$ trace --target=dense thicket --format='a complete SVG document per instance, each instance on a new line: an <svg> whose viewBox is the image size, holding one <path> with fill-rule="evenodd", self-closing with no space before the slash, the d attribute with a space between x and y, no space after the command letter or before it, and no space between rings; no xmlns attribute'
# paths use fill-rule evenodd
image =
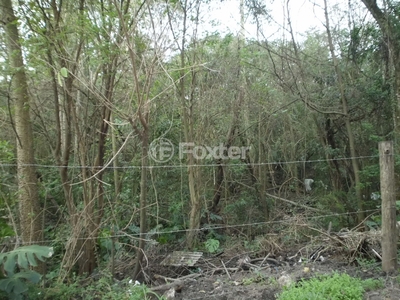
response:
<svg viewBox="0 0 400 300"><path fill-rule="evenodd" d="M39 192L40 218L45 244L54 246L58 260L55 268L63 279L74 271L90 273L106 259L115 245L109 238L117 235L120 244L115 250L128 251L137 250L135 276L139 273L147 242L172 243L186 237L188 249L199 247L203 231L222 240L226 234L243 233L249 237L274 230L267 222L280 220L286 215L300 214L308 206L328 214L344 214L333 219L325 217L320 225L333 221L336 229L357 225L365 215L351 213L375 209L379 203L370 196L379 190L378 142L398 137L398 71L393 63L399 50L394 41L399 27L397 23L398 1L386 1L388 9L381 8L374 17L383 17L392 24L388 30L379 18L378 25L361 10L359 16L351 7L333 10L328 4L324 9L326 29L313 30L299 38L288 25L281 29L282 37L271 39L264 36L262 26L256 38L242 31L225 35L205 32L207 2L194 0L174 1L36 1L14 3L24 66L12 64L15 53L6 42L10 38L4 18L0 39L2 50L0 62L0 202L4 236L10 235L11 228L18 237L23 231L23 221L31 212L18 211L18 186L17 167L35 167ZM24 109L29 110L34 144L34 165L28 166L18 159L17 76L22 67L25 71L30 98ZM271 18L265 8L252 1L243 3L242 11L260 24ZM367 1L352 1L354 6L365 2L369 10L378 10ZM304 179L312 179L311 191L306 191ZM23 236L22 243L29 243L33 237ZM174 156L165 160L173 148ZM234 226L254 223L258 226ZM214 225L226 229L213 230ZM187 152L180 156L179 149Z"/></svg>

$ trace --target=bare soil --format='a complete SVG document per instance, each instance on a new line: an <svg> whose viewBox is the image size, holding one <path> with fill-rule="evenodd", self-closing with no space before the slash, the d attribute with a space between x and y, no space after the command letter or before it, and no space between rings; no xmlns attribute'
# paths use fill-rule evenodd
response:
<svg viewBox="0 0 400 300"><path fill-rule="evenodd" d="M320 252L318 258L314 260L310 259L309 254L302 251L306 245L295 250L281 251L276 253L248 252L236 247L215 255L205 255L192 267L185 267L161 266L160 263L166 255L156 255L148 258L148 266L145 270L146 280L156 293L160 295L170 293L175 295L170 299L187 300L225 300L229 299L248 300L261 299L265 300L276 299L287 281L295 283L322 274L330 274L334 272L345 273L357 278L366 279L371 278L384 280L384 288L365 292L364 299L377 300L400 299L400 287L397 274L388 275L381 272L380 262L373 263L373 260L365 260L366 264L360 266L356 261L349 262L347 256L332 250Z"/></svg>

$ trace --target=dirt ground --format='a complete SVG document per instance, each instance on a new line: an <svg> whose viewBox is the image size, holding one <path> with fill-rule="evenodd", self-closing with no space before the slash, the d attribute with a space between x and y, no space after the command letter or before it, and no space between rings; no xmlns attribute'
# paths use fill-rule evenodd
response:
<svg viewBox="0 0 400 300"><path fill-rule="evenodd" d="M371 278L384 280L384 288L366 292L363 299L378 300L400 299L400 286L397 274L389 275L382 273L379 262L373 263L370 259L366 264L348 263L348 257L331 250L319 253L318 258L314 260L309 258L309 253L305 253L300 250L282 251L273 255L266 253L251 253L238 249L232 249L216 255L205 255L192 267L161 266L160 263L165 256L154 257L150 259L146 273L155 292L159 294L175 294L169 299L188 300L226 300L230 299L245 300L261 299L265 300L276 299L282 290L282 286L289 281L296 283L301 280L310 278L322 274L329 274L333 272L346 273L354 277L365 279Z"/></svg>

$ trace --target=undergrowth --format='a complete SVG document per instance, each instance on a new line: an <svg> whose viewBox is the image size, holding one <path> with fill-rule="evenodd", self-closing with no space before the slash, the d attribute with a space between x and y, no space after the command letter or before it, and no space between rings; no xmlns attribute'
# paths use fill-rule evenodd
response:
<svg viewBox="0 0 400 300"><path fill-rule="evenodd" d="M44 289L32 286L29 292L29 300L35 300L51 299L66 300L74 299L91 300L147 300L151 299L164 300L165 298L156 294L143 284L136 283L128 279L128 278L121 281L114 280L110 274L102 274L101 278L90 283L86 283L80 278L75 277L71 283L62 283L56 282L50 283L50 286Z"/></svg>
<svg viewBox="0 0 400 300"><path fill-rule="evenodd" d="M383 283L379 280L369 279L364 281L360 279L352 277L347 274L341 274L335 273L331 275L319 276L306 281L304 280L297 285L288 286L279 296L278 300L318 300L322 299L337 300L362 300L365 291L377 289L383 287Z"/></svg>

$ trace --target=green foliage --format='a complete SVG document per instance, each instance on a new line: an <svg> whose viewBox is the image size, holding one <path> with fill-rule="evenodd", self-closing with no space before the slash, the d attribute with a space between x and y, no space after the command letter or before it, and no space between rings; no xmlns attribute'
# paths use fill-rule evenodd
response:
<svg viewBox="0 0 400 300"><path fill-rule="evenodd" d="M13 189L12 183L14 180L13 174L8 170L0 167L0 241L4 238L10 237L15 235L14 231L11 227L8 222L8 209L14 204L13 197L14 187ZM8 141L0 141L0 163L12 164L15 158L13 148Z"/></svg>
<svg viewBox="0 0 400 300"><path fill-rule="evenodd" d="M218 240L209 238L204 244L206 249L209 253L213 253L217 252L220 246L220 242Z"/></svg>
<svg viewBox="0 0 400 300"><path fill-rule="evenodd" d="M112 276L108 274L101 274L102 276L97 280L85 285L81 284L82 278L78 277L73 277L71 283L63 283L55 282L49 287L43 290L35 289L32 288L29 293L30 299L35 300L50 299L67 300L71 299L94 300L98 299L113 300L148 300L153 299L162 300L164 299L148 289L145 285L134 283L132 280L126 279L119 281L114 280Z"/></svg>
<svg viewBox="0 0 400 300"><path fill-rule="evenodd" d="M363 281L361 281L361 283L365 291L371 291L380 289L385 287L384 281L381 279L367 279Z"/></svg>
<svg viewBox="0 0 400 300"><path fill-rule="evenodd" d="M175 226L162 228L159 231L157 235L156 241L162 245L175 242L179 240L182 236L182 229L184 229L180 226L176 225Z"/></svg>
<svg viewBox="0 0 400 300"><path fill-rule="evenodd" d="M248 241L247 239L243 241L243 242L245 249L250 251L251 252L256 252L260 250L261 248L261 246L259 240L256 239Z"/></svg>
<svg viewBox="0 0 400 300"><path fill-rule="evenodd" d="M0 254L0 263L4 268L8 276L14 275L15 268L18 266L21 269L28 270L30 266L34 267L38 266L36 259L37 260L44 261L45 258L50 258L53 254L53 249L50 247L34 245L17 248L17 249L12 251Z"/></svg>
<svg viewBox="0 0 400 300"><path fill-rule="evenodd" d="M377 260L365 258L360 257L356 258L356 259L358 266L359 266L363 269L374 270L381 270L381 264L380 262L376 262L376 261Z"/></svg>
<svg viewBox="0 0 400 300"><path fill-rule="evenodd" d="M26 292L28 289L26 282L34 283L35 284L39 282L41 278L40 274L30 269L30 267L34 267L38 265L36 260L44 261L45 258L50 258L53 254L53 249L49 247L34 245L29 246L24 246L12 251L0 254L0 262L5 272L6 277L0 280L0 290L5 291L8 295L10 299L22 299L22 294ZM15 273L16 266L21 272Z"/></svg>
<svg viewBox="0 0 400 300"><path fill-rule="evenodd" d="M11 183L15 181L14 173L12 169L2 167L0 170L0 209L3 205L4 199L10 192ZM0 163L5 164L11 164L15 163L15 159L14 150L12 146L8 141L4 141L0 140Z"/></svg>
<svg viewBox="0 0 400 300"><path fill-rule="evenodd" d="M341 191L333 192L325 195L319 199L317 203L317 207L323 211L335 212L340 214L346 212L346 193ZM324 223L322 226L327 226L331 222L334 230L340 230L345 223L344 217L338 217L328 217L323 219Z"/></svg>
<svg viewBox="0 0 400 300"><path fill-rule="evenodd" d="M368 220L364 223L371 229L376 229L381 227L382 223L382 216L379 212L379 214L372 215L369 220ZM399 211L400 209L400 200L397 200L396 203L396 210ZM396 217L397 221L400 221L400 217L398 214ZM375 207L379 209L380 212L381 206L382 205L378 205Z"/></svg>
<svg viewBox="0 0 400 300"><path fill-rule="evenodd" d="M264 283L267 279L266 275L259 272L255 272L255 275L249 278L244 278L242 281L242 283L244 286L253 284L258 283Z"/></svg>
<svg viewBox="0 0 400 300"><path fill-rule="evenodd" d="M25 282L27 281L36 284L40 281L41 275L35 271L29 270L30 271L20 272L8 278L0 279L0 290L4 291L8 294L11 299L18 299L22 298L22 294L28 290L28 287Z"/></svg>
<svg viewBox="0 0 400 300"><path fill-rule="evenodd" d="M8 141L4 141L0 140L0 161L3 163L11 163L13 162L15 157L14 155L13 148Z"/></svg>
<svg viewBox="0 0 400 300"><path fill-rule="evenodd" d="M15 235L15 233L11 227L7 224L6 220L2 219L0 219L0 239L6 237L10 237Z"/></svg>
<svg viewBox="0 0 400 300"><path fill-rule="evenodd" d="M62 78L67 78L68 76L68 70L64 67L63 66L57 74L57 77L58 83L61 87L63 86L63 82Z"/></svg>
<svg viewBox="0 0 400 300"><path fill-rule="evenodd" d="M246 193L243 193L240 198L235 201L230 202L224 209L224 213L228 216L236 216L236 220L232 220L235 222L242 223L248 222L248 215L249 214L245 213L250 203L254 202L253 201L252 197L250 195L246 195Z"/></svg>
<svg viewBox="0 0 400 300"><path fill-rule="evenodd" d="M52 259L55 264L61 261L65 248L65 239L72 230L59 170L59 162L66 163L73 201L78 212L86 211L83 195L95 196L96 185L90 181L85 185L78 183L87 170L72 167L79 162L109 161L114 152L109 134L114 129L118 149L137 122L129 117L139 108L130 91L137 87L150 114L149 140L161 137L169 138L176 147L183 139L183 112L187 111L194 133L190 140L203 145L212 146L227 142L227 136L232 136L229 142L234 146L253 146L245 160L224 161L219 214L203 213L209 223L242 224L272 221L272 225L247 226L247 236L279 230L282 242L298 240L298 231L277 222L285 215L296 215L299 210L272 198L260 196L264 189L289 198L297 197L297 179L314 178L315 182L312 193L303 198L306 204L320 209L329 216L311 220L326 229L331 222L333 232L352 225L353 219L349 212L355 211L354 178L348 153L348 137L341 114L319 113L314 108L333 112L340 108L340 90L326 42L326 32L310 32L297 48L295 60L287 61L288 53L293 53L293 43L279 39L266 41L246 40L239 46L236 34L209 33L203 38L190 35L191 30L181 31L181 14L167 15L178 36L187 40L183 55L159 47L149 32L149 19L164 20L168 5L176 5L181 13L180 1L173 0L169 3L149 5L148 12L136 14L136 6L127 4L123 19L119 19L117 8L111 3L88 2L82 11L78 2L69 1L57 15L42 2L28 1L30 7L16 7L21 20L30 20L21 38L27 59L27 73L35 116L31 119L35 134L35 161L42 165L40 187L46 213L45 235L59 256ZM131 251L137 244L129 236L139 234L138 196L141 189L147 188L149 238L154 238L161 244L172 244L184 235L183 229L188 227L188 213L191 205L186 162L176 156L163 168L150 160L148 187L140 187L140 144L136 137L121 148L117 157L120 190L115 194L113 172L107 168L103 174L102 192L107 200L97 242L99 264L108 261L111 252ZM391 136L393 112L390 70L385 62L381 34L374 23L355 24L353 29L332 31L338 52L338 65L347 79L343 81L358 155L366 157L377 154L376 143ZM16 171L13 126L3 126L0 141L0 161L8 166L0 168L0 237L14 234L5 217L15 212ZM195 170L199 174L196 186L205 213L209 207L217 188L215 162L205 161ZM376 157L369 159L360 158L360 173L363 191L368 198L368 192L379 190L379 166ZM125 297L112 280L105 278L90 285L88 291L71 284L60 295L76 296L113 293ZM66 106L65 99L55 99L52 90L72 78L83 87L77 100ZM210 225L202 247L211 253L216 252L227 237ZM12 98L8 94L8 78L1 81L0 105L13 117ZM114 122L108 123L107 140L102 151L98 139L104 119L103 108L112 110ZM134 28L128 42L118 31L124 19ZM69 137L72 142L70 151L61 150L68 156L56 158L59 133L65 149ZM57 101L74 113L73 125L67 114L56 114ZM130 46L135 50L137 70L125 62ZM248 239L243 242L248 250L260 250L263 246L259 241ZM57 31L43 23L45 19L61 21ZM202 23L202 18L196 19L193 11L188 11L188 22ZM7 113L0 117L0 125L13 123ZM28 281L23 273L10 273L6 275ZM110 237L121 231L127 234L113 241ZM16 256L2 262L19 264ZM366 199L365 208L377 204ZM379 225L380 219L372 219L371 226ZM93 202L95 210L103 208L102 204ZM299 101L306 94L309 105ZM322 158L337 159L330 164ZM278 167L270 162L283 162ZM70 92L58 87L65 95ZM50 276L57 276L56 268ZM88 168L88 177L94 173ZM112 99L113 106L106 104Z"/></svg>
<svg viewBox="0 0 400 300"><path fill-rule="evenodd" d="M60 73L62 77L67 78L68 76L68 70L64 67L63 66L60 70Z"/></svg>
<svg viewBox="0 0 400 300"><path fill-rule="evenodd" d="M289 287L280 294L278 300L318 300L322 299L339 300L362 300L364 291L367 289L376 289L382 287L382 281L370 279L366 281L356 278L354 278L346 274L333 273L335 274L328 276L320 276L307 281L301 281L298 285Z"/></svg>
<svg viewBox="0 0 400 300"><path fill-rule="evenodd" d="M103 276L100 280L95 282L91 285L85 288L85 290L83 299L88 300L100 299L120 300L144 300L151 299L151 295L156 296L156 299L161 299L157 295L153 293L144 285L139 284L135 284L130 280L125 280L114 284L109 276Z"/></svg>
<svg viewBox="0 0 400 300"><path fill-rule="evenodd" d="M110 255L114 247L115 252L121 249L121 245L116 238L113 242L113 232L116 232L104 227L100 232L99 235L98 240L98 244L100 248L100 254L102 258L106 261L110 259Z"/></svg>

